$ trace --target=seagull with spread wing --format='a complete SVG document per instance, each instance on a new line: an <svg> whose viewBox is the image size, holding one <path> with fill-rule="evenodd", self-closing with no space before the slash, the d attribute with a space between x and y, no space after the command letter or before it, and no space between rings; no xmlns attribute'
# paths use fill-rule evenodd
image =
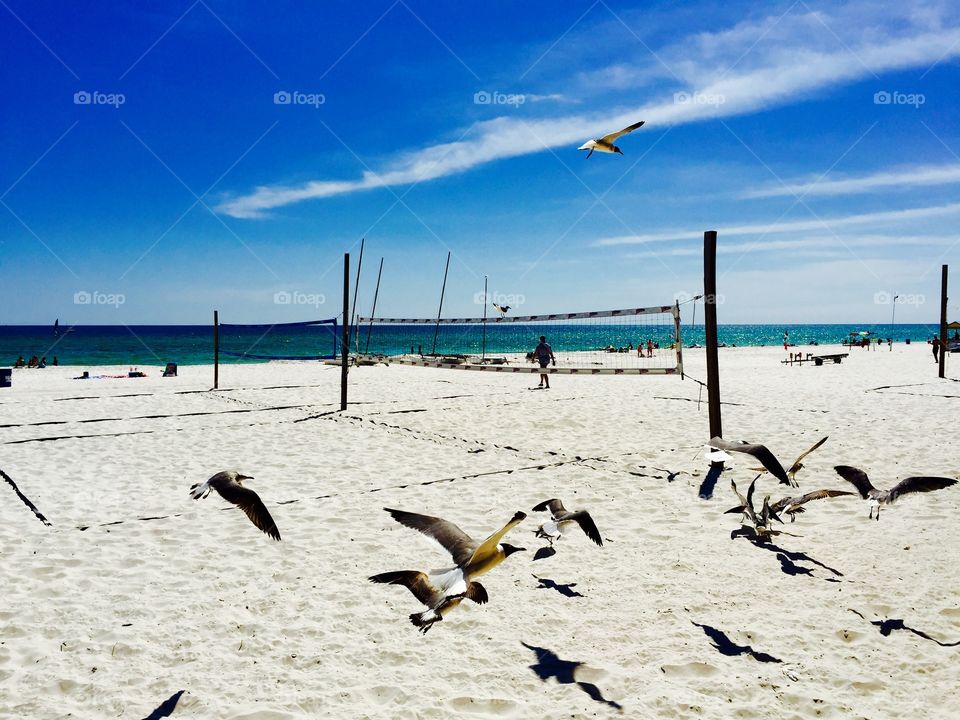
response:
<svg viewBox="0 0 960 720"><path fill-rule="evenodd" d="M806 457L824 444L829 436L825 436L809 448L799 455L792 465L786 471L787 475L794 486L796 486L796 475L804 466L803 461ZM766 468L751 468L756 472L767 472Z"/></svg>
<svg viewBox="0 0 960 720"><path fill-rule="evenodd" d="M802 505L813 500L842 496L849 496L855 494L848 491L821 489L800 496L784 497L770 505L770 510L773 515L784 513L790 516L791 522L795 521L795 514L806 512ZM744 513L746 507L742 504L725 511L727 513Z"/></svg>
<svg viewBox="0 0 960 720"><path fill-rule="evenodd" d="M841 477L854 485L862 498L871 502L871 506L869 518L873 519L874 509L876 509L876 519L879 520L880 509L881 505L892 504L903 494L918 492L928 492L945 488L957 484L957 479L943 477L915 476L906 478L887 490L879 490L875 488L864 471L854 467L841 465L834 468Z"/></svg>
<svg viewBox="0 0 960 720"><path fill-rule="evenodd" d="M748 489L746 497L741 494L732 478L731 486L741 503L739 507L729 512L742 512L741 524L753 530L757 537L763 538L778 533L771 528L771 520L782 522L778 515L769 504L770 496L765 496L761 511L758 515L755 509L753 498L756 482L760 475L753 479ZM749 526L747 520L751 521Z"/></svg>
<svg viewBox="0 0 960 720"><path fill-rule="evenodd" d="M410 621L425 634L434 623L440 621L465 598L481 604L487 602L488 597L485 588L472 580L497 566L511 554L526 549L500 542L505 534L527 517L523 512L518 512L501 528L479 543L454 524L443 519L389 508L384 508L397 522L424 534L438 543L452 556L455 566L425 573L418 571L400 571L383 573L369 577L371 582L404 585L429 609L424 612L410 614Z"/></svg>
<svg viewBox="0 0 960 720"><path fill-rule="evenodd" d="M256 527L277 541L281 540L280 534L272 517L262 501L256 492L242 485L242 481L254 479L252 477L243 475L235 471L222 471L217 473L205 482L201 484L194 484L190 490L191 497L196 500L207 497L211 491L216 490L221 497L241 509Z"/></svg>
<svg viewBox="0 0 960 720"><path fill-rule="evenodd" d="M783 484L797 487L796 481L791 479L775 455L764 445L757 443L735 442L725 440L720 437L713 437L705 447L708 452L707 458L711 461L729 459L729 456L723 456L727 452L738 452L748 454L760 462L764 469L772 474Z"/></svg>
<svg viewBox="0 0 960 720"><path fill-rule="evenodd" d="M639 128L644 125L645 121L640 121L623 129L609 134L597 139L591 139L578 148L578 150L588 150L587 159L595 152L623 154L619 147L614 144L617 139Z"/></svg>
<svg viewBox="0 0 960 720"><path fill-rule="evenodd" d="M536 536L547 539L552 547L555 540L559 540L562 536L564 527L576 523L593 542L602 547L603 543L600 533L594 521L586 510L570 511L566 510L559 499L549 499L535 506L532 510L536 512L549 511L551 515L551 519L540 526L536 532Z"/></svg>

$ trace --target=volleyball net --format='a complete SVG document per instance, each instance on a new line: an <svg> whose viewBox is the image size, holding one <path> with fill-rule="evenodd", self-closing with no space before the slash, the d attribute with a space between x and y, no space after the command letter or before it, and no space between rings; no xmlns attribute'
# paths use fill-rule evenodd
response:
<svg viewBox="0 0 960 720"><path fill-rule="evenodd" d="M572 374L682 374L682 351L679 304L670 305L613 310L542 315L441 319L360 317L355 328L354 347L361 355L382 355L394 363L427 367L496 372L540 373L542 369L533 354L543 336L551 349L556 363L548 365L546 372Z"/></svg>
<svg viewBox="0 0 960 720"><path fill-rule="evenodd" d="M339 344L336 318L298 322L255 324L239 324L215 322L214 337L216 354L227 357L232 362L258 362L275 360L296 361L311 361L337 358Z"/></svg>

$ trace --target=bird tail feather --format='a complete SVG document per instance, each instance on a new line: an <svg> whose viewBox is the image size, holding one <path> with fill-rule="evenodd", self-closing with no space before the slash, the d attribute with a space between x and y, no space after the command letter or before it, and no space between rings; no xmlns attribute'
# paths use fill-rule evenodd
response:
<svg viewBox="0 0 960 720"><path fill-rule="evenodd" d="M209 486L207 482L200 484L196 484L191 487L190 492L191 496L194 500L198 500L202 498L209 489Z"/></svg>

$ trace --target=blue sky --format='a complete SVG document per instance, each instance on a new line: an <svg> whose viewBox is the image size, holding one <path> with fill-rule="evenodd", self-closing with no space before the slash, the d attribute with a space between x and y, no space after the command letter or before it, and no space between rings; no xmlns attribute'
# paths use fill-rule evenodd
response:
<svg viewBox="0 0 960 720"><path fill-rule="evenodd" d="M228 322L269 322L328 317L338 313L343 254L367 238L359 310L370 310L377 261L385 259L378 315L428 317L435 313L447 250L453 253L444 309L455 317L483 313L475 298L484 284L526 314L656 305L698 293L702 282L702 230L719 230L720 322L887 322L898 293L897 322L936 322L941 263L951 263L960 283L960 107L960 8L949 2L896 4L796 2L745 4L583 2L443 4L405 0L359 3L259 3L194 0L96 5L0 0L0 273L0 323L206 323L215 307ZM618 141L625 155L583 155L578 145L643 118L647 125Z"/></svg>

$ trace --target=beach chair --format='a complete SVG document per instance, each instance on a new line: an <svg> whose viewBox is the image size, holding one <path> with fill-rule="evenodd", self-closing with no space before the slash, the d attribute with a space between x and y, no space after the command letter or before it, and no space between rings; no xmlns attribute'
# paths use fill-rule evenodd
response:
<svg viewBox="0 0 960 720"><path fill-rule="evenodd" d="M172 362L168 362L162 374L162 377L177 377L177 363Z"/></svg>

